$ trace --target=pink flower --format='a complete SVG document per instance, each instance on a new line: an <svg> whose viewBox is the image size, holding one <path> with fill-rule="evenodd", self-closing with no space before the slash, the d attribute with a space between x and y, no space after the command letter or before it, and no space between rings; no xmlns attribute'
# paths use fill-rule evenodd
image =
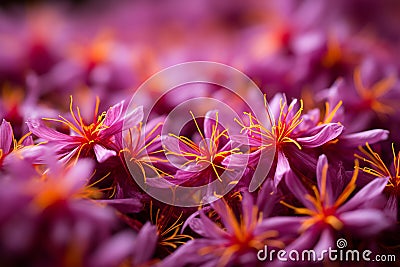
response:
<svg viewBox="0 0 400 267"><path fill-rule="evenodd" d="M306 119L313 115L309 114L302 115L303 107L303 103L301 99L299 104L296 98L288 105L285 97L278 93L270 102L270 107L272 118L270 118L273 124L271 129L268 129L263 125L252 114L247 113L249 123L246 125L242 125L245 135L232 137L234 140L251 146L250 152L251 162L257 163L259 155L262 150L271 149L272 145L276 147L275 154L275 162L276 166L274 174L274 178L275 188L279 183L286 173L290 171L293 165L300 161L310 169L314 169L316 160L313 157L313 149L321 146L333 140L341 134L343 126L338 123L332 123L329 119L321 121L314 121L311 123Z"/></svg>
<svg viewBox="0 0 400 267"><path fill-rule="evenodd" d="M191 229L202 237L188 242L163 261L163 266L196 266L200 265L209 266L237 266L241 264L255 264L257 260L256 256L257 250L264 248L264 245L283 248L284 244L279 237L279 225L284 222L279 217L267 219L263 219L263 214L255 204L251 195L247 192L245 192L241 201L239 210L240 216L235 213L236 210L223 198L216 201L210 205L215 213L211 212L206 215L207 208L195 213L188 219L187 223Z"/></svg>
<svg viewBox="0 0 400 267"><path fill-rule="evenodd" d="M350 231L353 235L364 236L372 236L379 233L393 223L379 208L380 198L387 182L387 179L376 179L365 186L359 191L352 196L356 188L356 181L358 174L358 164L357 160L355 170L349 183L342 189L340 185L343 181L337 176L333 175L332 171L328 170L328 163L325 154L319 157L316 175L317 175L317 186L312 186L312 194L304 187L299 178L295 176L292 172L287 173L286 184L297 200L301 202L304 207L296 207L281 200L281 203L294 210L295 213L302 216L297 218L299 225L299 232L302 235L288 247L288 251L293 248L300 249L305 249L314 247L318 250L325 249L333 244L335 232Z"/></svg>
<svg viewBox="0 0 400 267"><path fill-rule="evenodd" d="M60 157L62 161L68 162L73 159L76 160L81 157L89 157L94 154L98 162L104 162L109 158L117 155L116 147L114 141L116 134L121 134L123 125L125 119L125 125L128 129L142 120L143 113L141 107L137 108L130 113L124 116L124 101L121 102L109 108L108 111L98 115L99 99L97 98L93 120L91 124L86 124L81 116L79 107L77 107L75 112L73 108L72 96L71 95L70 112L72 119L69 120L59 114L59 119L45 118L41 120L35 119L30 119L26 122L31 132L45 141L52 146ZM70 135L65 134L57 131L44 125L42 120L59 122L70 129Z"/></svg>

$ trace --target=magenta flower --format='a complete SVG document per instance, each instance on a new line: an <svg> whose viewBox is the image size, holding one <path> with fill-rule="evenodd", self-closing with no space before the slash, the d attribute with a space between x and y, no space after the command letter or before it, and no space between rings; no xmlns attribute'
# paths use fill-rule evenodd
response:
<svg viewBox="0 0 400 267"><path fill-rule="evenodd" d="M71 95L70 112L72 119L69 120L59 114L59 119L43 118L46 121L53 121L61 123L69 128L71 132L70 135L65 134L57 131L44 125L42 120L34 119L29 119L27 123L31 132L53 146L55 150L62 160L66 162L73 160L77 161L81 157L89 157L94 155L98 162L104 162L109 158L117 155L114 140L116 134L121 134L123 125L125 119L125 125L128 129L140 122L142 118L142 108L138 107L128 115L124 116L124 103L123 101L108 109L108 111L98 115L99 103L99 99L97 98L93 120L91 124L86 124L81 116L79 107L77 107L75 112L73 108L72 96Z"/></svg>
<svg viewBox="0 0 400 267"><path fill-rule="evenodd" d="M162 151L161 138L161 131L164 120L165 119L161 117L153 120L147 123L144 130L143 127L142 122L140 122L134 126L126 130L123 143L122 136L117 136L116 142L121 152L124 152L124 156L129 163L130 164L134 164L139 168L145 182L147 177L156 177L170 175L155 166L165 165L168 161L160 155Z"/></svg>
<svg viewBox="0 0 400 267"><path fill-rule="evenodd" d="M116 223L115 213L111 208L93 203L91 198L98 197L101 192L87 183L93 170L93 163L90 159L80 160L74 165L66 167L56 160L53 154L47 150L43 150L43 157L48 163L48 167L39 168L35 176L15 177L11 176L6 179L1 179L0 195L2 206L0 214L0 260L1 264L6 266L25 265L47 266L64 265L86 265L97 246L110 237L111 229Z"/></svg>
<svg viewBox="0 0 400 267"><path fill-rule="evenodd" d="M337 82L329 88L318 93L318 98L322 98L326 99L331 103L337 103L342 100L346 112L346 116L344 116L342 122L350 128L352 132L361 130L371 126L372 121L375 128L377 124L376 118L384 122L388 117L397 121L397 117L398 113L396 107L400 97L398 88L399 84L395 67L389 64L375 62L375 60L365 59L360 66L354 69L349 78ZM389 128L392 125L382 124Z"/></svg>
<svg viewBox="0 0 400 267"><path fill-rule="evenodd" d="M294 210L295 213L303 216L297 217L299 225L299 231L302 235L289 246L291 248L311 248L315 246L318 249L324 249L333 244L334 238L334 232L338 232L346 230L355 235L362 236L369 236L378 234L393 223L379 208L378 203L388 179L377 179L362 188L350 198L356 188L356 181L358 174L358 163L356 160L356 166L351 179L342 191L338 186L340 181L340 177L334 177L328 167L327 158L323 155L319 157L317 169L317 186L312 186L312 194L307 190L296 176L291 172L287 174L286 183L289 189L293 194L305 207L297 207L282 201L281 203Z"/></svg>
<svg viewBox="0 0 400 267"><path fill-rule="evenodd" d="M233 140L243 143L248 144L252 147L250 151L251 162L256 163L261 150L266 149L273 145L276 147L275 156L276 168L274 174L274 181L276 187L286 173L298 162L302 161L309 169L313 169L315 165L314 153L310 150L306 151L310 153L301 152L306 149L313 149L321 146L337 138L343 130L343 126L338 123L331 123L330 119L318 122L311 123L306 119L313 115L309 114L302 115L303 105L301 100L299 105L295 98L288 106L284 97L278 94L270 102L270 107L273 118L270 119L273 121L272 129L268 129L259 122L252 114L246 113L249 118L249 125L242 125L242 130L247 136L235 136Z"/></svg>
<svg viewBox="0 0 400 267"><path fill-rule="evenodd" d="M217 179L221 182L227 182L222 180L222 174L226 175L228 182L236 183L240 180L240 171L229 166L231 158L240 153L239 146L234 147L233 143L229 142L227 134L228 130L222 128L218 121L218 111L208 111L204 120L204 128L202 132L193 115L197 130L200 137L200 141L196 142L184 136L177 136L172 134L164 137L165 150L170 159L179 169L171 180L172 183L197 185L201 185L209 183Z"/></svg>
<svg viewBox="0 0 400 267"><path fill-rule="evenodd" d="M179 266L196 265L219 266L237 266L234 264L253 264L257 262L256 254L257 250L264 248L264 245L281 248L285 245L278 237L279 235L278 229L281 223L280 218L263 219L263 215L254 203L250 194L244 193L241 202L241 216L237 216L234 209L224 199L220 199L210 205L218 217L209 217L206 213L207 208L193 214L187 221L191 229L203 237L188 242L177 250L174 254L167 258L163 262L163 266ZM216 219L221 222L215 222Z"/></svg>

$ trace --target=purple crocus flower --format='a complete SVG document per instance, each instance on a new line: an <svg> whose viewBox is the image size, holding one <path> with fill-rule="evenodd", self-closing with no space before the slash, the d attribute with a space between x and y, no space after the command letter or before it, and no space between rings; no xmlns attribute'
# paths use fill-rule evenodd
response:
<svg viewBox="0 0 400 267"><path fill-rule="evenodd" d="M210 111L205 115L204 124L204 129L201 131L192 113L200 139L198 143L184 136L177 136L172 134L164 137L164 148L169 158L179 169L171 180L172 183L185 184L189 184L193 186L202 185L209 183L217 179L221 182L227 182L222 180L222 175L226 175L229 183L237 183L240 178L240 171L230 167L230 161L227 160L228 156L235 158L235 155L240 153L239 146L234 147L234 144L228 140L228 129L223 129L219 123L218 111Z"/></svg>
<svg viewBox="0 0 400 267"><path fill-rule="evenodd" d="M95 248L110 236L112 227L116 222L115 213L111 208L95 204L90 199L99 196L100 192L92 186L87 184L89 178L93 170L93 162L88 159L80 160L74 165L64 166L47 150L43 150L43 158L48 164L39 167L35 176L31 176L27 173L21 177L10 175L5 179L0 180L1 200L2 206L0 216L0 244L0 263L5 266L30 265L38 266L85 265Z"/></svg>
<svg viewBox="0 0 400 267"><path fill-rule="evenodd" d="M117 155L114 140L116 134L121 134L123 123L128 128L140 122L143 115L142 108L138 107L129 114L124 117L124 100L108 109L108 111L98 115L99 101L97 97L93 121L90 125L85 123L81 115L79 107L77 107L75 112L73 108L72 96L71 95L70 112L72 119L69 120L59 114L59 119L43 118L46 121L53 121L61 123L69 128L71 132L70 136L66 134L57 131L44 125L43 121L38 119L29 119L27 123L31 132L46 141L53 146L55 150L62 160L66 162L74 159L75 161L81 157L89 157L94 154L98 162L103 162L109 158Z"/></svg>
<svg viewBox="0 0 400 267"><path fill-rule="evenodd" d="M128 164L135 164L140 170L144 180L146 181L146 177L156 177L168 175L168 174L155 166L158 164L164 165L167 161L166 159L161 157L160 153L162 152L161 137L161 132L164 121L163 116L150 121L146 125L144 130L142 122L140 122L136 125L126 130L126 134L123 136L117 136L116 141L117 145L120 149L120 152L124 152L125 159L131 163ZM124 143L122 140L123 137Z"/></svg>
<svg viewBox="0 0 400 267"><path fill-rule="evenodd" d="M347 121L347 117L345 111L342 100L338 100L335 103L329 100L324 103L325 109L322 111L316 107L303 116L303 125L309 125L308 127L315 125L318 125L326 123L335 123L344 125L343 130L339 136L331 141L323 144L321 153L325 154L331 161L343 162L345 165L352 164L353 156L358 147L363 145L367 142L373 144L388 138L389 131L382 129L374 129L362 131L356 130L360 127L354 126L360 122L354 122ZM332 85L331 89L335 90L343 85L343 80L339 79ZM353 166L347 166L350 168Z"/></svg>
<svg viewBox="0 0 400 267"><path fill-rule="evenodd" d="M191 229L202 237L188 242L163 261L161 266L184 266L191 265L214 266L237 266L237 264L253 264L257 262L256 253L258 249L263 249L265 245L282 248L284 244L279 238L279 225L281 221L274 218L263 220L263 216L254 203L251 195L248 192L243 194L241 202L241 216L237 217L235 211L225 199L220 199L212 203L211 206L215 213L206 213L207 209L200 210L192 215L187 222ZM214 218L210 218L211 214L218 215ZM214 221L217 217L220 223Z"/></svg>
<svg viewBox="0 0 400 267"><path fill-rule="evenodd" d="M329 88L318 93L317 98L322 99L326 99L331 103L337 103L343 100L343 104L346 114L342 121L343 124L348 125L349 130L353 132L363 130L372 126L369 124L373 121L376 128L377 122L372 120L377 118L383 122L388 118L397 121L397 116L396 104L400 97L398 89L399 84L395 67L389 64L378 63L371 59L365 59L359 67L355 68L350 78L340 80ZM384 123L385 127L391 126Z"/></svg>
<svg viewBox="0 0 400 267"><path fill-rule="evenodd" d="M314 168L316 160L313 157L312 149L319 147L335 139L343 131L343 126L338 123L333 123L329 120L315 123L307 123L306 119L311 116L310 114L302 115L303 107L303 102L298 103L296 98L288 105L284 96L277 94L270 102L270 106L273 124L272 128L268 129L261 124L252 114L246 113L249 118L249 125L242 125L242 130L248 136L235 136L233 140L243 143L248 144L253 147L250 151L251 162L256 163L261 150L267 149L271 146L276 146L275 157L276 167L274 175L274 181L276 187L288 171L289 172L293 164L301 161L307 165L310 169ZM303 152L305 150L310 153Z"/></svg>
<svg viewBox="0 0 400 267"><path fill-rule="evenodd" d="M391 225L391 221L378 207L379 199L388 179L376 179L365 186L350 198L356 188L356 181L358 174L358 163L356 160L356 166L351 179L342 191L340 185L340 177L334 176L328 169L328 162L325 154L319 157L317 168L317 186L312 186L312 195L303 185L293 172L288 173L286 179L286 184L297 200L302 203L305 207L297 207L282 201L281 203L294 210L295 214L304 215L297 218L299 225L299 231L302 235L290 245L287 249L301 249L314 248L319 251L333 245L334 237L334 232L338 232L346 230L355 235L364 236L370 236L378 234L384 229Z"/></svg>

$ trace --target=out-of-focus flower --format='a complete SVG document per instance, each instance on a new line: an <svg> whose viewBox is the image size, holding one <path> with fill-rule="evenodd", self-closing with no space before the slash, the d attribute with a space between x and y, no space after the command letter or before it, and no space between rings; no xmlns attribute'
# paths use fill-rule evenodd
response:
<svg viewBox="0 0 400 267"><path fill-rule="evenodd" d="M305 249L314 247L318 250L322 250L332 245L334 238L334 232L338 232L346 230L355 235L364 236L376 235L392 224L389 218L381 211L377 205L382 192L387 182L387 179L377 179L362 188L350 198L356 188L356 181L359 169L357 160L351 180L343 189L339 188L341 177L335 175L328 170L327 156L323 155L319 157L316 175L317 175L317 186L312 186L313 195L305 188L298 178L291 171L286 178L286 183L289 189L293 194L305 207L297 207L282 201L281 203L294 210L295 213L303 216L297 218L300 225L299 231L302 235L289 246L291 248L301 248Z"/></svg>
<svg viewBox="0 0 400 267"><path fill-rule="evenodd" d="M1 201L2 205L0 219L1 264L6 266L25 265L39 265L43 266L66 265L85 265L98 244L108 238L111 232L111 226L115 224L115 216L112 209L93 203L90 199L97 196L100 192L87 183L93 168L92 162L88 159L78 161L77 163L66 168L57 161L52 153L44 149L44 159L48 162L48 167L39 168L35 176L16 177L10 176L6 179L1 179Z"/></svg>
<svg viewBox="0 0 400 267"><path fill-rule="evenodd" d="M157 239L156 227L147 222L136 235L130 231L122 231L116 234L101 244L91 256L88 266L92 267L125 266L152 266L158 261L152 259L156 247Z"/></svg>
<svg viewBox="0 0 400 267"><path fill-rule="evenodd" d="M399 102L400 96L398 92L399 83L395 66L378 63L371 59L366 59L357 67L356 67L349 77L329 88L318 93L318 98L325 98L331 103L337 103L343 100L343 105L346 112L345 121L341 122L351 128L354 131L363 130L370 127L370 123L377 118L382 121L387 121L388 117L397 121L397 112L396 107ZM387 128L391 125L384 124Z"/></svg>
<svg viewBox="0 0 400 267"><path fill-rule="evenodd" d="M108 111L98 115L99 103L99 99L97 98L94 114L93 122L89 124L85 123L80 113L79 107L74 111L73 106L72 95L71 97L70 107L71 121L60 115L59 119L43 118L46 121L53 121L61 123L69 129L71 133L68 135L57 131L44 125L43 121L38 119L29 119L27 123L29 128L32 133L46 141L54 147L61 159L66 162L73 160L77 161L81 157L90 157L94 155L98 162L103 162L109 158L117 155L114 139L116 134L121 134L123 123L128 128L132 127L141 121L143 114L141 106L137 108L129 114L124 117L124 103L123 101L108 109Z"/></svg>

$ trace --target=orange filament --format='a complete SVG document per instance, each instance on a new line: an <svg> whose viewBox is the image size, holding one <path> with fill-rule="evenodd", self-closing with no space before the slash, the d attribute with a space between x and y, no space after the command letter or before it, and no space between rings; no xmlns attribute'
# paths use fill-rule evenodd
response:
<svg viewBox="0 0 400 267"><path fill-rule="evenodd" d="M157 227L157 231L159 238L159 244L162 246L170 247L175 250L180 244L185 244L187 240L193 239L191 236L183 234L179 234L180 229L184 222L180 222L183 214L183 212L179 215L177 219L171 224L170 224L169 220L172 214L163 214L171 212L168 210L162 210L158 209L156 213L155 218L153 218L153 205L150 201L150 221Z"/></svg>
<svg viewBox="0 0 400 267"><path fill-rule="evenodd" d="M303 109L303 102L304 101L300 100L300 107L293 117L287 121L287 117L289 113L293 110L294 106L290 104L286 112L284 110L288 103L282 101L282 98L280 101L280 113L278 118L278 122L273 125L271 130L270 130L263 126L261 122L250 113L243 113L249 117L250 124L251 125L247 126L241 123L236 119L234 120L242 126L242 131L248 130L252 138L257 138L253 135L255 134L259 135L273 142L278 146L287 143L291 143L295 144L298 149L302 149L300 144L294 139L291 136L293 132L302 122L301 114ZM260 149L271 146L269 142L268 144L261 146Z"/></svg>

